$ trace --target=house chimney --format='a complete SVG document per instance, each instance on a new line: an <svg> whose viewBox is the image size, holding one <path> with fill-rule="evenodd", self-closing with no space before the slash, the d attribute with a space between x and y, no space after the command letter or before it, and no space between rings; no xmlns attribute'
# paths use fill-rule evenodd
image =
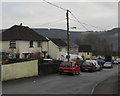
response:
<svg viewBox="0 0 120 96"><path fill-rule="evenodd" d="M20 26L22 26L22 23L20 23Z"/></svg>

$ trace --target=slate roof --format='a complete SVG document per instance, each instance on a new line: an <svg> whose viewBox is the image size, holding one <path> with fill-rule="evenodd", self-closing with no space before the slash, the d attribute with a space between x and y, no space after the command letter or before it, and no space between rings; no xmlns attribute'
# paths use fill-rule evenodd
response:
<svg viewBox="0 0 120 96"><path fill-rule="evenodd" d="M18 40L20 40L31 41L29 40L34 41L48 41L46 38L41 35L40 35L28 27L26 26L21 26L16 25L12 26L12 27L8 29L3 32L2 33L2 34L0 34L1 35L2 35L2 42L3 41Z"/></svg>
<svg viewBox="0 0 120 96"><path fill-rule="evenodd" d="M92 49L90 45L80 45L79 48L79 52L92 52Z"/></svg>
<svg viewBox="0 0 120 96"><path fill-rule="evenodd" d="M70 48L78 48L80 47L76 44L74 44L76 43L70 40L69 42L70 44ZM66 44L67 44L67 40L63 40Z"/></svg>
<svg viewBox="0 0 120 96"><path fill-rule="evenodd" d="M50 40L58 46L61 47L67 47L67 42L66 44L63 40L54 38L49 38Z"/></svg>

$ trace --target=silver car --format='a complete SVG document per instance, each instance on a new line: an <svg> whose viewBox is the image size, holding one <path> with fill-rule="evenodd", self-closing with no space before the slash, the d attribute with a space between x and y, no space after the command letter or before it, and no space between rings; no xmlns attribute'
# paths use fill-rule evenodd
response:
<svg viewBox="0 0 120 96"><path fill-rule="evenodd" d="M112 62L105 62L103 66L105 68L112 68L113 67Z"/></svg>

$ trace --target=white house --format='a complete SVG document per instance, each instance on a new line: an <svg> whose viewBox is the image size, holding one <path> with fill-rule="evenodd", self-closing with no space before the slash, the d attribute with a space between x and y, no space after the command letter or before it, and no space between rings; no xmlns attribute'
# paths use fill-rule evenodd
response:
<svg viewBox="0 0 120 96"><path fill-rule="evenodd" d="M61 58L61 54L62 52L67 53L67 44L63 41L61 39L49 38L49 54L52 58L57 60L61 60L62 56Z"/></svg>
<svg viewBox="0 0 120 96"><path fill-rule="evenodd" d="M78 54L84 58L85 59L92 59L92 49L90 45L81 45L79 46L79 50Z"/></svg>
<svg viewBox="0 0 120 96"><path fill-rule="evenodd" d="M26 26L22 26L22 24L20 25L15 25L8 29L3 32L0 35L2 35L2 40L0 40L0 45L2 45L2 47L0 47L0 52L6 52L11 54L15 53L13 54L18 54L19 56L19 58L33 58L37 55L38 56L43 56L47 54L48 54L49 49L47 48L49 48L48 45L48 40L44 37L40 35L28 27Z"/></svg>
<svg viewBox="0 0 120 96"><path fill-rule="evenodd" d="M70 50L69 48L70 54L78 54L78 51L79 47L76 43L75 45L75 42L70 40L69 43ZM65 43L67 43L67 40L64 40Z"/></svg>

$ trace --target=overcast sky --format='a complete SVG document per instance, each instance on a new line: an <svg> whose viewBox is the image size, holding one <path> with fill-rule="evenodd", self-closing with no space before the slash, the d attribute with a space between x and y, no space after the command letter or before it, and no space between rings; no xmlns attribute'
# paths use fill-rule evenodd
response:
<svg viewBox="0 0 120 96"><path fill-rule="evenodd" d="M2 28L8 28L16 24L17 25L18 25L22 22L24 26L28 26L31 28L53 28L66 29L66 13L65 11L55 7L45 2L10 2L4 1L6 2L2 2ZM93 25L100 28L97 29L86 25L83 25L89 30L100 30L104 29L108 30L114 28L118 26L118 3L116 2L80 2L76 1L78 2L51 2L66 9L69 9L79 20L80 21L86 23L90 25ZM75 21L75 18L70 14L69 13L70 19L70 27L74 27L78 28L73 30L85 30L87 29L83 28L81 24ZM47 0L49 1L51 0ZM72 30L71 28L70 30Z"/></svg>

